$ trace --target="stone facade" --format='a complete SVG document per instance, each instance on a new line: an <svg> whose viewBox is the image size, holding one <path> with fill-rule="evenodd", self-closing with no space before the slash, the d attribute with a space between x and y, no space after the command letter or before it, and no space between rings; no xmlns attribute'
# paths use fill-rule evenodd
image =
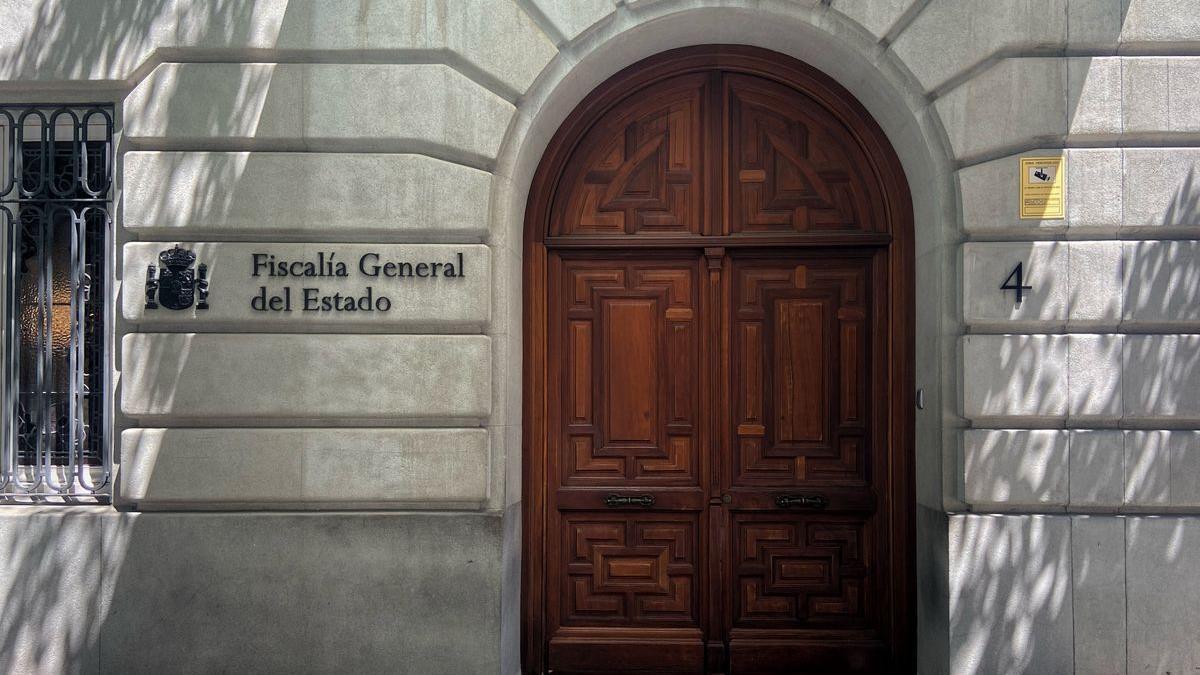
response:
<svg viewBox="0 0 1200 675"><path fill-rule="evenodd" d="M512 673L519 669L521 462L521 230L531 176L553 132L584 95L621 68L668 48L707 43L746 43L792 55L827 72L860 99L892 140L908 174L916 215L917 383L927 405L916 414L919 664L921 673L1183 673L1200 668L1195 632L1200 583L1200 286L1200 57L1200 5L1194 0L429 0L346 4L313 0L92 2L84 0L2 0L0 9L0 89L4 102L112 100L118 112L118 190L112 278L112 444L120 468L111 507L0 506L0 672L292 672L335 668L385 672ZM402 311L381 319L311 320L221 309L204 321L146 316L137 295L153 252L178 242L191 244L216 267L266 245L295 255L397 249L468 255L475 275L437 291L397 290ZM1018 218L1018 157L1065 155L1068 207L1063 220ZM1033 290L1019 307L999 287L1019 261Z"/></svg>

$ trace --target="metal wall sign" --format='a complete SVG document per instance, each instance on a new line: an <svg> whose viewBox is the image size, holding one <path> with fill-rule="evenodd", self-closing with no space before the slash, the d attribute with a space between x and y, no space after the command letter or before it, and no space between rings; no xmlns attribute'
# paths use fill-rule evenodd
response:
<svg viewBox="0 0 1200 675"><path fill-rule="evenodd" d="M1065 218L1066 198L1066 189L1065 156L1054 156L1050 157L1020 157L1019 197L1020 201L1020 219L1048 220Z"/></svg>
<svg viewBox="0 0 1200 675"><path fill-rule="evenodd" d="M197 323L197 327L255 330L267 324L322 324L421 325L481 325L489 319L490 251L482 244L321 244L217 242L180 242L172 244L133 242L123 247L125 287L140 291L122 295L123 316L132 322L167 324Z"/></svg>
<svg viewBox="0 0 1200 675"><path fill-rule="evenodd" d="M450 258L439 260L404 259L396 260L385 259L378 251L367 251L351 261L341 260L334 251L318 251L315 256L303 259L280 259L272 253L252 253L252 277L294 279L304 283L283 285L276 292L268 294L267 286L261 286L251 301L251 308L256 311L309 312L387 312L393 309L393 301L379 285L409 280L434 279L463 280L468 272L464 254L460 251ZM324 292L318 284L307 280L329 277L347 278L357 276L363 285L360 293Z"/></svg>

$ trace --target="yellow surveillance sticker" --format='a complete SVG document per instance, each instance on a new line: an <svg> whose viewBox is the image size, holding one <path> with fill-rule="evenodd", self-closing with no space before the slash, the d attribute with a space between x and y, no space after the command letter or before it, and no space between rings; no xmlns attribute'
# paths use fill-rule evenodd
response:
<svg viewBox="0 0 1200 675"><path fill-rule="evenodd" d="M1020 219L1065 219L1065 156L1054 157L1020 157Z"/></svg>

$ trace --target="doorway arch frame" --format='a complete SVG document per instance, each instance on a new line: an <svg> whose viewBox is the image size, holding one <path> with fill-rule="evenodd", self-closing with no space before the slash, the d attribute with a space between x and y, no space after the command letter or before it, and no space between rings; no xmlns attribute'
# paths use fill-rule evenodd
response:
<svg viewBox="0 0 1200 675"><path fill-rule="evenodd" d="M794 58L759 47L740 45L700 45L663 52L633 64L600 84L579 103L554 134L535 171L527 200L522 240L523 318L522 523L521 664L525 671L543 672L547 666L545 613L546 585L544 558L548 537L555 535L545 529L548 478L543 471L549 428L548 363L547 248L544 241L548 235L555 192L580 142L599 119L622 101L655 82L696 70L718 68L773 80L815 100L844 125L870 161L873 179L884 200L883 218L891 241L886 245L887 277L887 356L881 370L886 374L886 395L882 397L889 473L876 479L879 490L886 494L890 545L886 567L891 576L888 631L894 657L908 670L916 665L913 634L916 624L915 573L914 332L914 240L912 199L901 162L884 131L851 93L819 70Z"/></svg>
<svg viewBox="0 0 1200 675"><path fill-rule="evenodd" d="M620 4L583 31L559 43L559 51L521 97L492 169L488 243L493 251L492 377L495 405L488 420L492 451L491 505L502 512L500 655L503 673L520 670L521 632L522 473L523 467L521 409L523 347L521 303L522 243L527 199L534 172L557 128L592 89L625 67L654 54L677 47L717 43L758 46L792 56L821 70L850 91L877 121L896 150L909 181L913 201L917 291L915 363L917 388L924 390L925 407L916 413L917 595L918 610L917 659L920 671L940 672L949 667L950 608L948 566L948 512L963 508L956 495L959 480L958 428L960 369L957 359L957 335L961 334L958 244L962 238L955 161L938 110L900 56L875 35L828 4L801 5L790 0L722 0L719 4L698 0L657 0Z"/></svg>

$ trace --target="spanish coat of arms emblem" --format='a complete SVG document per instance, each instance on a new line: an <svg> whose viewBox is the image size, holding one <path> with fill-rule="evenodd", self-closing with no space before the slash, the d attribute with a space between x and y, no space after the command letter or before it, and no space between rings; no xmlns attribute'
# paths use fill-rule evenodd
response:
<svg viewBox="0 0 1200 675"><path fill-rule="evenodd" d="M206 264L200 264L195 271L192 267L196 260L196 254L177 245L173 248L162 251L157 257L162 266L160 271L153 265L148 266L146 284L146 309L154 309L160 305L165 308L175 310L187 309L195 303L198 310L207 309L208 284Z"/></svg>

